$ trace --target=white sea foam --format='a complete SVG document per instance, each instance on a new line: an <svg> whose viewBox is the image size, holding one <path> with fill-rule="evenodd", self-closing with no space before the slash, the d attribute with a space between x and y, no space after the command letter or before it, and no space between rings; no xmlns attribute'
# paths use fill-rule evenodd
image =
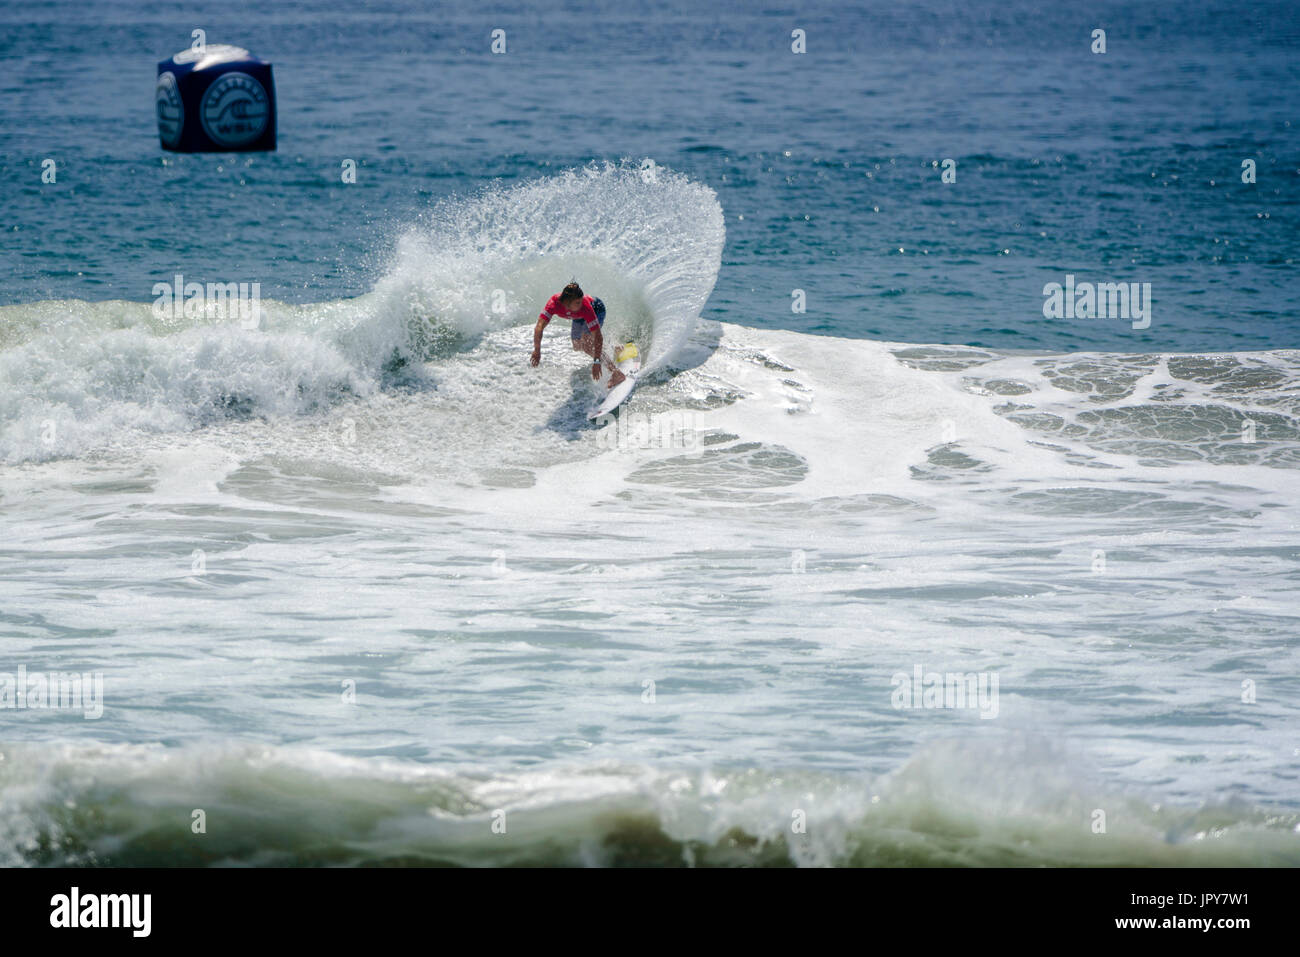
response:
<svg viewBox="0 0 1300 957"><path fill-rule="evenodd" d="M305 861L342 808L385 794L359 839L323 852L327 860L534 860L543 834L564 834L563 860L606 862L631 821L651 821L632 858L674 863L732 861L982 863L1292 863L1296 701L1297 355L1285 352L1217 355L1012 354L948 345L902 345L755 329L698 319L719 267L722 221L709 191L662 171L656 184L619 169L583 171L445 207L402 241L377 288L358 299L300 307L268 302L258 331L203 320L167 329L141 304L41 304L0 309L0 509L0 632L13 665L104 672L105 717L86 730L43 714L9 726L0 751L69 736L67 751L0 762L0 852L16 863L77 856L93 858L106 835L93 811L101 783L135 799L121 833L134 834L137 808L201 806L169 773L210 795L230 781L280 805L283 821L302 824L282 844L222 848L230 860ZM625 411L695 432L689 449L621 439L587 422L593 387L564 330L550 329L541 368L528 365L532 317L546 296L574 274L610 304L609 334L643 341L650 366ZM922 671L997 674L999 715L891 706L891 675ZM1061 784L1058 763L1000 743L1037 734L1085 756L1093 776ZM477 831L494 801L524 810L521 843L496 850ZM1090 805L1123 808L1119 852L1092 840ZM189 849L185 834L158 845L128 837L121 853L137 863ZM816 801L807 843L783 844L792 808ZM1026 819L1033 847L1020 853L1009 835ZM93 805L84 818L58 810L69 800Z"/></svg>

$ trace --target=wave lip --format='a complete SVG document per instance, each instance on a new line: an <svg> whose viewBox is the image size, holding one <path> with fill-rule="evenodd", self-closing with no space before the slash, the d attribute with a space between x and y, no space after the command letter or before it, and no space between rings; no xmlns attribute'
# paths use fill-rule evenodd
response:
<svg viewBox="0 0 1300 957"><path fill-rule="evenodd" d="M1184 810L1070 787L1036 746L973 750L965 744L934 745L881 779L806 771L664 769L611 763L491 774L462 772L385 759L349 758L321 751L241 746L174 749L134 745L7 747L0 769L0 865L16 866L1299 866L1300 814L1267 812L1233 801ZM1107 811L1106 832L1095 831L1096 810ZM1010 772L1004 777L990 771L989 760Z"/></svg>

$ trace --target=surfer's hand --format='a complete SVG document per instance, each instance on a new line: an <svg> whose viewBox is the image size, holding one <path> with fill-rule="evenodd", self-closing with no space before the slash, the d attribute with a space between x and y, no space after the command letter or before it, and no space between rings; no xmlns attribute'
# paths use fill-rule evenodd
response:
<svg viewBox="0 0 1300 957"><path fill-rule="evenodd" d="M601 373L601 364L597 361L592 363L591 371L593 380L599 380Z"/></svg>
<svg viewBox="0 0 1300 957"><path fill-rule="evenodd" d="M536 367L539 365L541 357L541 353L540 349L535 349L532 353L530 359L532 367Z"/></svg>

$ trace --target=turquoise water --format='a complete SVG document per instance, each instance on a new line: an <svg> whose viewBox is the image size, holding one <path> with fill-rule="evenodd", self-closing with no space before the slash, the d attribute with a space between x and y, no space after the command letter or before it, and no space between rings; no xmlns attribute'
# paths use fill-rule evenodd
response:
<svg viewBox="0 0 1300 957"><path fill-rule="evenodd" d="M651 14L599 3L570 8L231 6L207 23L131 3L0 10L0 706L0 864L1267 865L1300 863L1297 757L1300 408L1297 300L1297 23L1295 5L1016 4L678 5ZM201 27L274 62L280 115L275 154L182 156L159 151L152 102L155 67ZM588 422L596 393L561 331L549 330L538 370L526 364L537 309L572 277L609 305L608 336L639 343L648 370L617 422ZM1067 279L1151 284L1151 321L1045 318L1043 287ZM154 283L261 283L260 321L154 313ZM99 676L97 708L17 706L4 681L19 671ZM917 676L971 675L990 696L964 703L898 695ZM1088 50L1095 27L1108 31L1105 55ZM791 53L791 30L806 30L808 53ZM506 30L507 54L488 52L495 28Z"/></svg>

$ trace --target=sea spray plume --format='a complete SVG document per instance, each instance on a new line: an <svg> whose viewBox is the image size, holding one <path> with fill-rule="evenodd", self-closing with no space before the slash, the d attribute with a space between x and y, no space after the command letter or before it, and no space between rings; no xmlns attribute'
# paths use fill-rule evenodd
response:
<svg viewBox="0 0 1300 957"><path fill-rule="evenodd" d="M12 331L0 341L0 462L14 463L72 456L143 433L180 433L228 419L314 414L345 400L425 377L423 363L451 355L476 342L483 332L532 322L541 304L576 274L610 306L609 335L637 339L650 370L664 363L689 336L716 280L725 233L721 209L712 190L660 167L649 178L627 163L588 167L510 187L489 187L475 197L441 201L397 242L390 267L371 292L357 298L297 306L262 298L258 329L204 315L158 319L150 301L103 303L68 301L1 307L0 327Z"/></svg>
<svg viewBox="0 0 1300 957"><path fill-rule="evenodd" d="M491 186L470 200L444 199L399 240L389 272L376 285L372 334L407 358L426 360L490 329L533 321L545 300L573 278L609 304L613 330L642 342L647 372L661 366L688 338L716 282L726 233L721 208L712 189L658 166L652 178L628 161L591 166L507 187Z"/></svg>

